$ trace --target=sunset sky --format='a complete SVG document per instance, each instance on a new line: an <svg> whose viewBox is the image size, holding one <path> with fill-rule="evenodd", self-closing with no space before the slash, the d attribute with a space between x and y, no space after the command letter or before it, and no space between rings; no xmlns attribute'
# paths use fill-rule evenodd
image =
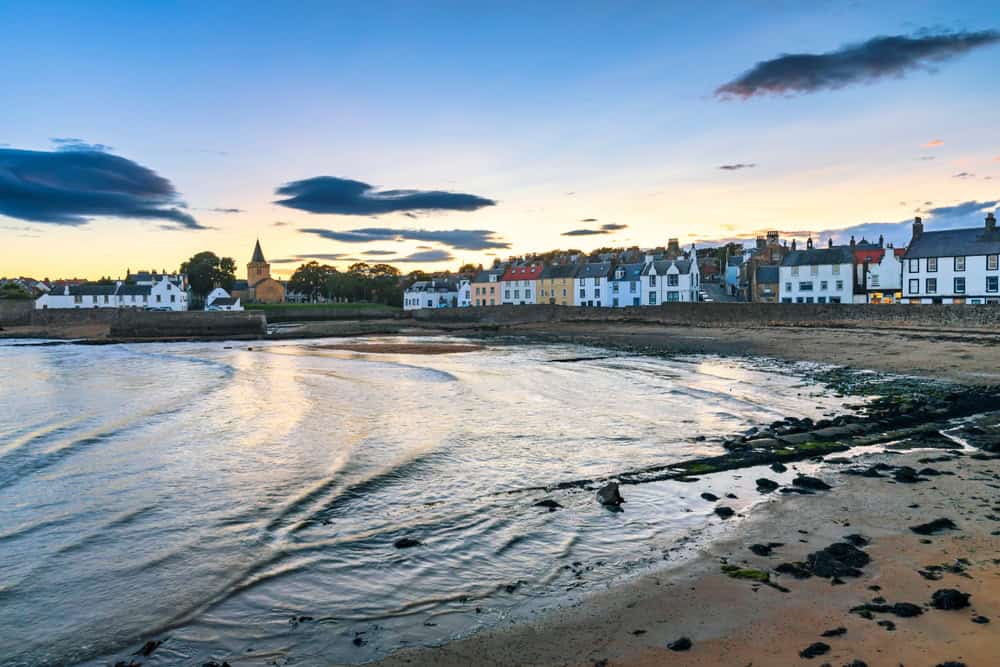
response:
<svg viewBox="0 0 1000 667"><path fill-rule="evenodd" d="M686 242L750 237L767 228L800 235L837 230L838 240L857 232L905 244L912 215L923 213L928 229L979 224L1000 197L1000 3L980 2L758 2L712 3L651 2L484 3L180 2L0 2L0 252L0 276L52 277L124 275L126 268L172 269L201 249L234 257L242 273L258 236L274 270L289 272L307 257L345 266L356 258L430 270L553 248L664 244L669 236Z"/></svg>

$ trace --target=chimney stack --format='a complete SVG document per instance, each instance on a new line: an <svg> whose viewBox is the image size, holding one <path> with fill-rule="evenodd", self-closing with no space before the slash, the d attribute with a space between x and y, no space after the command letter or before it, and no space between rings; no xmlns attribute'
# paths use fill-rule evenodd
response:
<svg viewBox="0 0 1000 667"><path fill-rule="evenodd" d="M915 239L920 238L923 232L923 225L921 216L916 216L913 223L912 230L912 238Z"/></svg>
<svg viewBox="0 0 1000 667"><path fill-rule="evenodd" d="M792 239L791 248L792 252L796 250L796 240L794 239Z"/></svg>
<svg viewBox="0 0 1000 667"><path fill-rule="evenodd" d="M849 244L852 250L853 250L856 244L856 242L854 236L852 235L850 239L850 243Z"/></svg>
<svg viewBox="0 0 1000 667"><path fill-rule="evenodd" d="M990 233L995 232L997 228L996 225L996 221L994 213L991 212L986 214L985 223L986 231Z"/></svg>
<svg viewBox="0 0 1000 667"><path fill-rule="evenodd" d="M879 239L879 245L880 247L884 247L884 235L882 234L880 234Z"/></svg>
<svg viewBox="0 0 1000 667"><path fill-rule="evenodd" d="M833 240L831 236L828 240L828 248L833 248Z"/></svg>
<svg viewBox="0 0 1000 667"><path fill-rule="evenodd" d="M807 239L807 249L813 249L813 242L810 235Z"/></svg>

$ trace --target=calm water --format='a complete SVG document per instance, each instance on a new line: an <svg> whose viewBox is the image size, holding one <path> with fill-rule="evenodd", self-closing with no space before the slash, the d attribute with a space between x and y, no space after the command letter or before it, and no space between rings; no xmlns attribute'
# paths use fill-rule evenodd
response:
<svg viewBox="0 0 1000 667"><path fill-rule="evenodd" d="M0 344L0 659L3 665L102 664L129 656L149 637L170 638L145 664L192 664L213 658L240 658L239 664L361 662L408 644L441 641L592 587L637 566L654 562L711 522L694 486L669 481L626 488L626 512L604 512L586 490L551 493L566 509L548 514L531 505L548 495L525 487L607 475L721 451L716 437L789 415L816 417L841 403L787 373L714 358L661 359L626 355L565 364L550 360L615 354L576 346L491 346L483 351L442 356L368 355L319 349L297 342L259 345L197 344L38 347ZM420 539L424 546L400 551L392 543L403 535Z"/></svg>

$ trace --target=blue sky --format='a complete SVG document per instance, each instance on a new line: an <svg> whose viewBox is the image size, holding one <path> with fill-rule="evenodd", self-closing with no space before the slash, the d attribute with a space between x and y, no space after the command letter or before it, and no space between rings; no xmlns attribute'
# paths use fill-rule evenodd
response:
<svg viewBox="0 0 1000 667"><path fill-rule="evenodd" d="M1000 44L985 44L923 68L829 89L723 100L713 92L752 68L785 53L826 53L879 36L939 35L1000 29L1000 7L996 2L762 2L690 3L483 3L125 3L0 3L0 38L6 58L0 72L0 141L10 151L53 151L53 137L98 144L167 180L174 190L155 205L184 208L199 228L143 217L88 213L86 224L57 224L10 215L0 188L0 274L115 276L129 267L173 268L192 253L209 248L245 264L258 235L270 260L335 255L339 264L356 257L400 260L403 268L438 268L507 254L561 247L664 244L668 236L690 241L747 236L765 228L799 232L840 230L865 223L904 221L917 211L1000 197L1000 93L995 83ZM362 182L374 192L402 189L467 194L493 203L469 210L392 210L372 216L306 210L275 204L282 185L323 176ZM488 231L510 247L470 249L414 231ZM978 224L984 208L962 216L930 217L932 225ZM400 232L344 243L337 234L373 228ZM625 225L605 235L564 237L565 231Z"/></svg>

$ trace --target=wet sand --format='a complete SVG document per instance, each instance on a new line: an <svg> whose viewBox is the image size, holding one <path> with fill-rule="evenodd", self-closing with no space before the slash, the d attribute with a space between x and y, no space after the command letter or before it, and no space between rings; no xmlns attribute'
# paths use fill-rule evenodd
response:
<svg viewBox="0 0 1000 667"><path fill-rule="evenodd" d="M813 496L769 497L766 505L754 508L746 520L731 519L731 535L706 547L694 560L588 597L583 603L546 614L534 622L500 627L438 647L400 651L379 664L456 666L477 665L727 666L848 665L857 659L872 667L929 667L955 660L972 667L996 665L1000 651L1000 538L998 534L1000 494L999 461L979 461L966 456L931 465L942 472L955 472L912 485L840 474L836 465L826 466L820 476L835 488ZM872 559L859 578L844 577L842 586L820 577L801 580L772 572L779 563L798 561L850 534L862 534L872 541L863 549ZM870 621L849 610L881 596L890 603L909 602L924 608L922 615L907 619L877 612ZM929 606L933 592L944 587L971 594L971 607L946 612ZM770 572L771 580L788 591L724 575L720 569L723 562ZM908 527L939 517L953 518L960 529L926 537L913 533ZM917 460L935 454L917 450L902 455L869 454L862 460L923 467ZM917 572L927 566L952 564L960 557L968 560L964 575L944 572L938 581L927 580ZM781 542L769 558L752 554L749 544ZM829 652L811 660L799 653L815 642L827 643ZM694 491L724 492L708 475L692 486ZM681 653L666 646L682 637L690 638L692 647ZM823 638L822 632L845 627L842 636ZM981 614L992 622L978 625L971 620ZM876 624L890 620L895 629ZM717 503L705 501L706 513ZM767 471L748 469L746 476Z"/></svg>
<svg viewBox="0 0 1000 667"><path fill-rule="evenodd" d="M400 354L437 355L470 352L482 350L484 346L476 344L449 343L345 343L341 344L316 345L312 348L327 350L339 350L375 354Z"/></svg>

